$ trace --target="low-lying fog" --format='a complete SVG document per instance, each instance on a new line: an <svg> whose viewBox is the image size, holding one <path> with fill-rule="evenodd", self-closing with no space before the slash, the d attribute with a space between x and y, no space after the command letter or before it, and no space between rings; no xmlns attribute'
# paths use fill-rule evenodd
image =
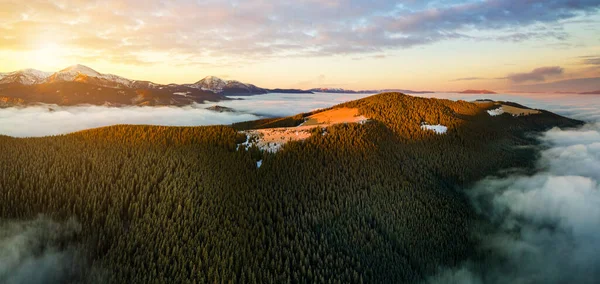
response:
<svg viewBox="0 0 600 284"><path fill-rule="evenodd" d="M554 128L540 135L540 156L537 162L536 174L516 174L500 177L490 176L466 191L479 214L491 221L494 229L476 233L482 239L481 251L488 256L483 263L472 259L455 269L441 269L439 273L428 280L432 283L596 283L600 277L600 96L562 95L522 95L516 96L494 94L493 99L515 101L531 107L542 108L573 118L589 122L579 129L564 129ZM467 96L455 94L453 98L469 98L485 96Z"/></svg>
<svg viewBox="0 0 600 284"><path fill-rule="evenodd" d="M45 105L16 108L0 108L0 135L5 135L17 137L33 137L63 134L91 128L120 124L140 124L174 126L193 126L227 124L258 119L266 117L287 116L332 106L340 103L357 99L367 96L363 94L269 94L260 96L244 97L236 97L243 99L181 107L141 107L133 106L129 107L81 106L73 106L65 107L54 105ZM205 109L205 108L217 105L233 108L236 112L217 112Z"/></svg>
<svg viewBox="0 0 600 284"><path fill-rule="evenodd" d="M456 268L440 268L440 272L426 281L433 283L595 283L600 277L600 96L523 94L515 95L426 94L420 96L470 100L485 98L513 101L530 107L545 109L570 117L587 121L587 125L579 129L553 129L540 135L540 156L535 174L516 174L500 177L489 177L479 182L471 188L465 189L478 213L493 224L492 228L475 233L481 237L483 247L477 248L489 255L483 260L470 260ZM225 124L271 116L284 116L326 107L367 96L355 94L269 94L217 103L238 111L219 113L203 109L216 104L198 105L183 108L171 107L134 107L116 108L92 106L63 107L45 106L0 109L0 134L15 136L39 136L65 133L93 127L120 124L196 125ZM3 251L12 250L12 240L21 234L5 234L13 231L0 226L0 279L20 279L22 271L32 271L9 262L16 258ZM46 258L32 260L43 264Z"/></svg>
<svg viewBox="0 0 600 284"><path fill-rule="evenodd" d="M332 106L340 103L365 97L370 95L364 94L273 94L245 97L236 97L241 100L226 101L183 107L128 107L80 106L62 107L54 105L48 105L19 108L8 108L0 109L0 135L7 135L17 137L30 137L63 134L86 129L117 124L143 124L173 126L192 126L226 124L257 119L266 117L287 116ZM535 108L545 109L574 118L583 119L600 120L600 97L592 95L588 96L580 95L544 95L540 94L524 95L470 95L446 93L424 94L418 96L455 99L473 100L483 98L491 98L497 100L509 100ZM215 105L224 106L235 109L237 112L217 112L204 109Z"/></svg>
<svg viewBox="0 0 600 284"><path fill-rule="evenodd" d="M579 129L553 129L545 133L539 138L543 146L540 157L537 162L537 173L530 175L518 174L502 177L488 177L466 190L476 210L493 224L493 229L475 233L481 238L482 243L479 249L487 256L483 263L472 259L455 269L442 269L439 274L428 280L432 283L596 283L600 277L600 123L590 123Z"/></svg>
<svg viewBox="0 0 600 284"><path fill-rule="evenodd" d="M547 110L570 118L577 119L589 122L593 122L600 121L600 95L557 94L468 94L446 93L435 93L431 94L420 94L415 96L439 98L444 99L473 101L479 99L490 99L498 101L512 101L526 106L531 108Z"/></svg>

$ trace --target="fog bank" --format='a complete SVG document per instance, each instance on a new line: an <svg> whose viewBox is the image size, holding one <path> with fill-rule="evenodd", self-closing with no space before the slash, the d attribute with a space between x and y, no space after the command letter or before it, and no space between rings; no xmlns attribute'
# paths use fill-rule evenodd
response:
<svg viewBox="0 0 600 284"><path fill-rule="evenodd" d="M0 221L0 283L13 284L26 284L59 283L79 273L79 268L81 264L76 261L76 248L69 243L81 229L80 225L72 220L62 224L54 222L44 217L31 221L16 222L12 221Z"/></svg>
<svg viewBox="0 0 600 284"><path fill-rule="evenodd" d="M272 93L263 95L239 97L235 100L181 107L125 107L83 106L61 107L54 105L35 106L20 108L0 108L0 135L7 135L17 137L33 137L62 134L98 127L120 124L144 124L170 126L195 126L225 124L258 119L266 117L275 117L288 116L317 109L330 107L341 103L369 96L369 94L283 94ZM470 101L481 98L513 101L534 108L546 109L568 117L590 121L600 121L600 96L566 95L560 94L476 95L445 93L421 94L416 96L442 98L457 100L461 99ZM236 112L217 112L205 109L217 105L233 108Z"/></svg>
<svg viewBox="0 0 600 284"><path fill-rule="evenodd" d="M542 151L537 166L539 170L535 175L515 175L502 178L492 177L485 179L468 191L476 210L493 224L494 229L490 232L481 232L482 245L481 250L486 256L485 262L471 261L456 269L444 271L430 279L430 283L596 283L600 276L600 123L593 123L576 130L563 130L556 128L544 133L540 138L542 144L549 148Z"/></svg>
<svg viewBox="0 0 600 284"><path fill-rule="evenodd" d="M432 93L428 94L416 94L415 96L456 100L460 100L473 101L479 99L489 99L497 101L511 101L531 108L547 110L570 118L582 120L589 122L596 122L600 121L600 95L557 94L539 94L541 93L528 94L524 93L520 94L470 94L448 93Z"/></svg>
<svg viewBox="0 0 600 284"><path fill-rule="evenodd" d="M275 117L286 116L332 106L344 102L368 96L364 94L278 94L272 93L258 96L236 97L240 100L223 101L217 103L203 104L181 107L132 107L76 106L65 107L54 105L43 105L26 107L0 108L0 135L6 135L16 137L34 137L63 134L98 127L120 124L141 124L171 126L195 126L227 124L238 122L254 120L266 117ZM233 108L236 112L218 112L204 109L216 105Z"/></svg>
<svg viewBox="0 0 600 284"><path fill-rule="evenodd" d="M188 126L230 124L235 122L259 119L260 117L252 114L231 112L217 112L204 109L205 106L169 107L126 107L80 106L63 107L54 105L45 105L20 108L12 108L0 109L0 134L16 137L32 137L62 134L93 128L118 124L143 124L169 126Z"/></svg>

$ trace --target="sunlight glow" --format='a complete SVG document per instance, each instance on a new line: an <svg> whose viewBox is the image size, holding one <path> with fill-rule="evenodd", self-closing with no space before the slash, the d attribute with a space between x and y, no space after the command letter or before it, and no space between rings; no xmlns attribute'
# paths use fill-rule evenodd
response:
<svg viewBox="0 0 600 284"><path fill-rule="evenodd" d="M44 43L39 48L32 52L32 59L36 65L35 64L36 68L44 69L45 68L56 68L56 66L60 66L64 65L64 55L68 54L66 50L58 44L54 43Z"/></svg>

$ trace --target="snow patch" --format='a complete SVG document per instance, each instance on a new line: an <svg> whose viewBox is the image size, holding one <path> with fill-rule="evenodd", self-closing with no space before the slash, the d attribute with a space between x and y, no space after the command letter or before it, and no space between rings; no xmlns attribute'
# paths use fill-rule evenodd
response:
<svg viewBox="0 0 600 284"><path fill-rule="evenodd" d="M504 112L504 111L503 107L499 107L499 108L491 110L489 110L487 111L490 116L498 116L503 114Z"/></svg>
<svg viewBox="0 0 600 284"><path fill-rule="evenodd" d="M264 129L241 131L240 133L245 133L247 138L245 142L238 145L238 150L240 146L246 148L254 146L258 147L260 150L272 153L278 152L287 142L304 140L310 137L312 133L311 132L312 127L302 129L292 128L278 128Z"/></svg>
<svg viewBox="0 0 600 284"><path fill-rule="evenodd" d="M257 168L260 168L262 166L262 162L264 161L260 160L256 162L257 166Z"/></svg>
<svg viewBox="0 0 600 284"><path fill-rule="evenodd" d="M422 129L425 130L429 130L433 131L437 134L444 134L446 133L448 129L446 126L440 125L429 125L425 123L424 122L421 126Z"/></svg>
<svg viewBox="0 0 600 284"><path fill-rule="evenodd" d="M181 96L185 97L188 97L189 94L191 94L191 92L175 92L172 94Z"/></svg>

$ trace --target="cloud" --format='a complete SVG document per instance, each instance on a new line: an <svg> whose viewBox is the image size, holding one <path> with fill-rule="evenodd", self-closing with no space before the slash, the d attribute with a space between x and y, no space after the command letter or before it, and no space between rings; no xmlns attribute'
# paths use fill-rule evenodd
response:
<svg viewBox="0 0 600 284"><path fill-rule="evenodd" d="M463 78L458 78L450 81L456 82L459 81L468 81L485 80L489 78L479 77L465 77Z"/></svg>
<svg viewBox="0 0 600 284"><path fill-rule="evenodd" d="M563 67L555 66L545 67L537 68L531 71L532 72L510 74L505 78L509 80L514 83L521 83L530 81L541 82L545 81L547 77L562 75L564 71Z"/></svg>
<svg viewBox="0 0 600 284"><path fill-rule="evenodd" d="M532 175L513 175L501 178L495 177L486 178L468 191L476 210L491 222L494 227L491 233L479 232L482 243L480 250L488 255L481 263L469 262L456 269L444 270L430 279L430 283L595 283L600 276L600 187L600 123L591 123L580 129L553 129L541 135L540 140L548 148L542 151L537 167L539 171Z"/></svg>
<svg viewBox="0 0 600 284"><path fill-rule="evenodd" d="M564 94L549 93L543 94L528 94L524 93L514 94L496 94L492 96L484 94L468 94L446 93L432 93L428 94L413 94L416 96L427 97L431 97L443 99L473 101L479 99L492 99L500 101L512 101L527 106L531 108L548 110L557 114L571 118L593 123L600 122L600 101L596 96L588 95Z"/></svg>
<svg viewBox="0 0 600 284"><path fill-rule="evenodd" d="M238 97L242 100L223 101L216 104L236 109L235 113L224 112L220 113L204 109L214 105L214 103L184 107L127 107L121 108L97 106L84 106L62 107L51 105L20 108L0 108L0 135L6 135L18 137L41 136L63 134L90 128L121 124L147 124L171 126L194 126L224 124L258 119L264 117L276 117L289 116L321 108L325 108L348 101L359 99L370 94L266 94L258 96ZM573 118L589 121L600 121L600 101L593 96L555 94L541 95L529 95L525 94L511 95L496 94L493 99L517 102L530 107L544 109ZM489 95L434 93L430 94L414 94L417 96L442 98L468 101L478 99L489 98ZM310 81L316 83L321 82L325 83L326 75L321 75Z"/></svg>
<svg viewBox="0 0 600 284"><path fill-rule="evenodd" d="M0 108L0 135L7 135L17 137L44 136L62 134L98 127L120 124L143 124L173 126L192 126L226 124L244 121L254 120L265 117L287 116L320 108L329 107L333 105L367 96L366 94L329 94L325 96L317 94L268 94L259 96L243 97L239 100L223 101L217 105L231 107L239 112L216 112L204 109L216 104L197 105L182 107L128 107L80 106L64 107L53 105L32 106L23 108ZM324 80L325 76L321 75L315 80Z"/></svg>
<svg viewBox="0 0 600 284"><path fill-rule="evenodd" d="M31 221L19 222L3 221L0 225L0 282L10 284L27 284L60 283L74 276L76 272L74 268L83 265L78 258L75 246L69 244L81 230L80 225L73 220L60 224L43 217Z"/></svg>
<svg viewBox="0 0 600 284"><path fill-rule="evenodd" d="M590 65L600 65L600 57L589 57L591 58L586 58L583 60L583 64Z"/></svg>
<svg viewBox="0 0 600 284"><path fill-rule="evenodd" d="M12 108L0 109L0 134L18 137L33 136L41 136L61 134L97 127L119 124L144 124L174 126L185 126L227 124L241 121L254 120L261 117L252 114L244 113L220 113L204 109L208 106L170 107L125 107L121 108L97 106L85 106L63 107L52 105L46 106L35 106L23 108Z"/></svg>
<svg viewBox="0 0 600 284"><path fill-rule="evenodd" d="M519 42L538 39L536 40L551 38L562 41L557 44L564 45L571 45L574 43L567 42L563 42L569 38L568 32L560 31L524 31L522 32L515 32L503 35L496 36L490 38L498 41Z"/></svg>
<svg viewBox="0 0 600 284"><path fill-rule="evenodd" d="M469 1L376 1L346 0L324 1L309 0L267 1L258 0L236 1L185 1L152 1L130 0L88 1L73 0L59 1L20 1L9 0L0 2L0 46L5 50L34 50L46 41L54 41L70 49L75 57L87 56L88 60L122 62L141 66L149 63L143 54L150 52L159 53L177 65L187 60L199 64L234 64L239 61L254 61L272 57L309 56L368 53L377 54L388 49L405 48L459 38L482 40L520 41L543 38L565 40L568 35L562 29L562 21L597 12L600 2L592 0L573 1L569 0L535 1L503 0ZM505 35L492 38L477 33L492 30ZM186 59L174 57L174 55L185 55Z"/></svg>

